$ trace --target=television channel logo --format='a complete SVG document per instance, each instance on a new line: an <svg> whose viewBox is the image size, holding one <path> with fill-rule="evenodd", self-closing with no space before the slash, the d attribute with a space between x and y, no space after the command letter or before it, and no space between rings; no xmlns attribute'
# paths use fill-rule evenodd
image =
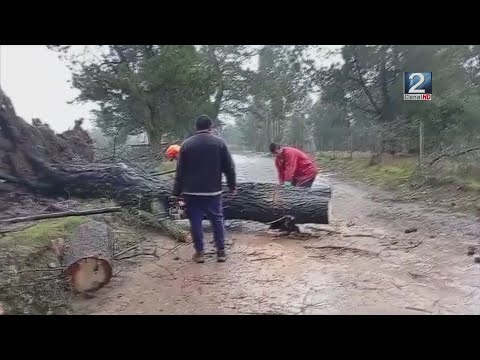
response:
<svg viewBox="0 0 480 360"><path fill-rule="evenodd" d="M404 100L415 100L430 101L432 96L432 72L404 72Z"/></svg>

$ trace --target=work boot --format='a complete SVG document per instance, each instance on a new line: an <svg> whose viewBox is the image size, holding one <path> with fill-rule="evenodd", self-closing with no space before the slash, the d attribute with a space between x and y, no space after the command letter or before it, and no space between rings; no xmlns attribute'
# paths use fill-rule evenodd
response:
<svg viewBox="0 0 480 360"><path fill-rule="evenodd" d="M195 253L192 258L194 262L199 263L204 263L205 261L204 257L204 253L202 252L195 252Z"/></svg>
<svg viewBox="0 0 480 360"><path fill-rule="evenodd" d="M219 250L217 253L217 261L220 262L225 262L226 260L226 255L225 250Z"/></svg>

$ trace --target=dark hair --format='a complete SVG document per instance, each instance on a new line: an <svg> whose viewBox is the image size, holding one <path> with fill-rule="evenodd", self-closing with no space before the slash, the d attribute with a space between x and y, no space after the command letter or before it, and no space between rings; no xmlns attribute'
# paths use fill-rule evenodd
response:
<svg viewBox="0 0 480 360"><path fill-rule="evenodd" d="M275 143L271 143L269 147L270 152L273 153L278 149L280 148L280 145L279 145Z"/></svg>
<svg viewBox="0 0 480 360"><path fill-rule="evenodd" d="M198 117L195 122L196 129L197 131L208 130L212 125L213 127L213 121L206 115L202 115Z"/></svg>

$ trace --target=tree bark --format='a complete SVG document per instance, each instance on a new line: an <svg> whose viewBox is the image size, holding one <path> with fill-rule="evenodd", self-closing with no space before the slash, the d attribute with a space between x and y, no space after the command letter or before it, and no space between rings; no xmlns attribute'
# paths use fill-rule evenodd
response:
<svg viewBox="0 0 480 360"><path fill-rule="evenodd" d="M163 179L151 177L124 164L82 164L75 167L67 167L51 166L38 159L32 158L37 164L39 186L32 182L33 189L48 196L72 196L80 198L108 198L123 206L135 206L148 211L152 200L157 199L161 201L164 206L168 208L168 197L172 195L173 183L172 179Z"/></svg>
<svg viewBox="0 0 480 360"><path fill-rule="evenodd" d="M168 200L172 193L173 187L173 180L168 178L155 178L142 174L123 164L92 164L80 166L73 168L53 168L43 164L47 169L43 171L49 175L42 178L41 182L50 185L45 189L40 189L51 195L63 195L67 194L82 198L110 198L119 204L125 206L134 206L150 212L152 201L158 201L167 211L170 205ZM316 187L311 189L295 187L291 188L284 188L272 183L250 183L238 183L238 193L235 197L227 194L227 187L224 188L225 215L227 219L239 219L263 222L269 222L287 214L295 217L295 223L328 223L328 205L331 195L331 188L327 186Z"/></svg>
<svg viewBox="0 0 480 360"><path fill-rule="evenodd" d="M223 100L224 93L225 89L224 81L223 76L224 78L223 72L216 54L215 55L215 51L216 45L207 45L208 54L213 65L214 70L216 74L217 80L217 87L213 105L214 111L213 115L215 126L218 126L218 115L220 112Z"/></svg>
<svg viewBox="0 0 480 360"><path fill-rule="evenodd" d="M65 273L69 280L73 290L80 293L97 290L109 282L112 276L113 246L108 227L105 223L94 221L90 221L79 226L74 232L68 245L68 249L63 260L63 264L65 267Z"/></svg>
<svg viewBox="0 0 480 360"><path fill-rule="evenodd" d="M162 142L163 132L161 127L157 119L159 115L154 106L148 101L146 103L146 108L148 113L144 119L144 125L147 135L149 142L150 148L154 151L160 153L162 152Z"/></svg>
<svg viewBox="0 0 480 360"><path fill-rule="evenodd" d="M330 212L330 204L331 190L329 187L311 188L312 189L298 187L288 188L284 188L275 184L263 183L242 183L238 185L238 193L234 196L227 194L225 189L223 197L224 214L226 219L236 219L256 221L264 223L269 223L287 215L293 216L295 223L306 223L327 224L331 221Z"/></svg>

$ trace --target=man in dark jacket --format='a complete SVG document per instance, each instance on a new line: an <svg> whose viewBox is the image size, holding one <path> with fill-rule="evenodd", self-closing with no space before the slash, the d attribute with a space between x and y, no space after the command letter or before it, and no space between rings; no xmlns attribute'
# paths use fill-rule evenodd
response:
<svg viewBox="0 0 480 360"><path fill-rule="evenodd" d="M221 197L222 189L222 174L225 174L230 192L235 194L236 184L236 176L234 164L230 153L225 143L222 139L211 134L213 122L208 116L203 115L196 119L196 133L182 144L177 162L176 174L173 195L178 196L182 195L186 203L186 208L191 228L191 233L195 248L193 260L199 263L204 262L203 250L204 252L202 221L205 214L211 221L215 243L217 250L217 260L221 262L226 260L225 247L223 213Z"/></svg>

